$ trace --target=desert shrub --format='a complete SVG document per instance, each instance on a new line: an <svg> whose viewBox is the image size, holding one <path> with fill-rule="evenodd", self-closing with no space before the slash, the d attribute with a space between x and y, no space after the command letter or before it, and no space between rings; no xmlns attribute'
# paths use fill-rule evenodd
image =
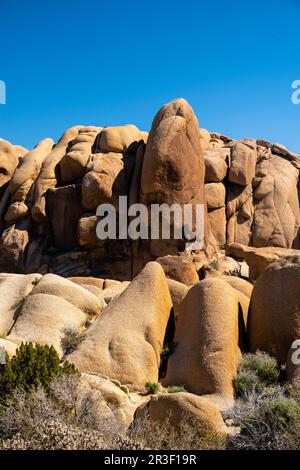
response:
<svg viewBox="0 0 300 470"><path fill-rule="evenodd" d="M247 392L253 390L257 392L262 391L264 387L267 387L278 383L280 375L280 370L275 359L263 352L258 351L256 354L245 354L238 370L237 376L233 379L233 383L235 390L237 396L245 395Z"/></svg>
<svg viewBox="0 0 300 470"><path fill-rule="evenodd" d="M159 383L148 381L145 385L145 387L147 391L148 394L154 394L158 393L163 390L163 388Z"/></svg>
<svg viewBox="0 0 300 470"><path fill-rule="evenodd" d="M6 403L12 396L14 390L17 389L27 392L35 389L40 386L48 391L51 381L60 374L73 374L78 373L73 365L67 362L62 365L60 363L59 357L55 349L46 345L38 345L34 346L31 342L27 344L22 344L11 360L6 354L6 363L0 366L0 399L2 403Z"/></svg>
<svg viewBox="0 0 300 470"><path fill-rule="evenodd" d="M110 304L108 303L112 302L113 298L110 296L106 297L105 296L104 300L106 304Z"/></svg>
<svg viewBox="0 0 300 470"><path fill-rule="evenodd" d="M172 393L187 392L187 390L182 386L169 386L165 389L167 393Z"/></svg>
<svg viewBox="0 0 300 470"><path fill-rule="evenodd" d="M72 328L65 328L63 331L63 336L61 339L61 346L63 351L65 355L69 354L73 352L78 348L81 343L85 338L85 333L79 331L79 330Z"/></svg>
<svg viewBox="0 0 300 470"><path fill-rule="evenodd" d="M299 448L300 440L300 402L296 392L292 390L290 386L280 385L274 385L264 388L259 392L253 389L241 397L237 399L233 408L226 416L232 419L234 425L240 427L240 432L230 437L229 442L229 448L251 450L269 449L286 450L295 448Z"/></svg>
<svg viewBox="0 0 300 470"><path fill-rule="evenodd" d="M140 444L133 441L126 435L126 429L122 425L117 426L112 418L108 421L104 414L99 417L96 423L94 417L94 408L91 404L99 407L100 403L96 401L93 391L83 392L80 383L80 376L76 375L59 375L51 382L48 392L40 386L28 393L17 389L13 393L12 397L8 404L0 409L0 449L8 449L67 450L71 449L78 450L110 449L129 450L141 449Z"/></svg>

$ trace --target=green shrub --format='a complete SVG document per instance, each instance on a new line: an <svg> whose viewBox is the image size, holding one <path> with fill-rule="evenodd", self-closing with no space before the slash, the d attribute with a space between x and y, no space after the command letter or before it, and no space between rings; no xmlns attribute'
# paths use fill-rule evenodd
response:
<svg viewBox="0 0 300 470"><path fill-rule="evenodd" d="M60 374L72 374L77 373L75 366L67 362L61 365L59 357L55 349L46 345L38 345L34 346L30 343L28 344L22 344L16 352L16 354L11 360L6 354L6 364L0 366L0 399L4 404L10 399L15 389L21 390L25 392L33 390L40 386L47 390L53 379Z"/></svg>
<svg viewBox="0 0 300 470"><path fill-rule="evenodd" d="M61 339L61 346L63 351L65 355L69 354L75 351L81 343L85 338L85 334L76 329L70 328L65 328L63 331L64 336Z"/></svg>
<svg viewBox="0 0 300 470"><path fill-rule="evenodd" d="M155 382L148 381L145 385L148 394L154 394L158 393L163 390L160 384Z"/></svg>
<svg viewBox="0 0 300 470"><path fill-rule="evenodd" d="M250 370L240 370L237 375L233 380L234 389L237 396L241 396L245 395L250 391L254 391L258 392L263 389L264 385L259 378L255 372Z"/></svg>
<svg viewBox="0 0 300 470"><path fill-rule="evenodd" d="M254 391L258 392L263 390L264 388L278 383L280 375L280 370L275 359L263 352L258 351L256 354L245 354L239 367L237 376L233 380L234 388L237 396L245 395L249 392Z"/></svg>
<svg viewBox="0 0 300 470"><path fill-rule="evenodd" d="M187 392L187 390L182 386L168 386L166 389L167 393L172 393Z"/></svg>

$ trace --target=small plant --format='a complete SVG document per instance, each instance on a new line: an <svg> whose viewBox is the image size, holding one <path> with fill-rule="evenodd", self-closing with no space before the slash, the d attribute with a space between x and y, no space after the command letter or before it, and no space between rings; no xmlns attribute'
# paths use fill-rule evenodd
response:
<svg viewBox="0 0 300 470"><path fill-rule="evenodd" d="M108 304L114 299L111 297L105 297L104 300L106 304Z"/></svg>
<svg viewBox="0 0 300 470"><path fill-rule="evenodd" d="M169 342L164 345L160 355L161 357L161 359L165 359L169 357L174 351L175 348L173 342Z"/></svg>
<svg viewBox="0 0 300 470"><path fill-rule="evenodd" d="M145 386L147 390L147 394L155 394L160 392L164 389L162 387L159 383L148 381L145 385Z"/></svg>
<svg viewBox="0 0 300 470"><path fill-rule="evenodd" d="M168 386L166 389L167 393L172 393L187 392L187 390L182 386Z"/></svg>
<svg viewBox="0 0 300 470"><path fill-rule="evenodd" d="M211 261L210 264L211 267L216 270L218 269L218 260L215 259Z"/></svg>
<svg viewBox="0 0 300 470"><path fill-rule="evenodd" d="M65 355L69 354L73 352L78 348L81 343L85 338L85 334L76 329L70 328L65 328L63 331L64 336L61 339L61 346L63 351Z"/></svg>

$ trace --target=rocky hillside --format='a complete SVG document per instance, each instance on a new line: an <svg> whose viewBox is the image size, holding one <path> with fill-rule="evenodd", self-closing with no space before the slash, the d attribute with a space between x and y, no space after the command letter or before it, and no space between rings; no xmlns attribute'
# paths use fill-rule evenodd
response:
<svg viewBox="0 0 300 470"><path fill-rule="evenodd" d="M299 388L300 368L292 361L293 342L300 338L300 294L299 207L298 184L300 157L280 145L253 139L236 140L199 128L197 119L187 102L180 98L164 106L155 118L149 135L133 126L109 127L76 126L66 131L57 144L47 137L31 151L4 141L0 142L0 206L1 228L0 251L0 344L12 358L22 342L55 346L61 361L69 360L81 373L85 386L99 393L107 411L127 425L145 413L154 421L164 420L173 412L173 425L179 427L184 415L192 416L201 428L224 434L233 432L230 423L224 421L224 414L235 405L234 381L244 353L263 351L274 357L278 366L285 368L284 380ZM105 202L117 207L119 195L127 196L131 204L140 202L148 206L154 203L206 204L205 243L202 251L186 251L182 240L99 240L96 235L96 207ZM145 395L145 390L157 385L157 395ZM173 395L166 391L174 386L183 388Z"/></svg>
<svg viewBox="0 0 300 470"><path fill-rule="evenodd" d="M118 209L118 196L127 196L130 204L175 203L186 204L207 203L209 223L206 220L206 254L215 255L215 249L234 242L256 247L274 246L288 248L299 248L299 216L298 183L300 158L281 145L253 139L235 140L200 128L191 107L183 99L172 102L162 108L155 118L149 135L132 125L113 127L76 126L66 131L57 144L47 137L31 151L0 140L0 212L1 226L0 249L0 271L21 273L50 272L65 276L94 275L122 280L132 279L148 262L162 256L181 253L186 248L177 241L100 241L96 235L96 209L100 204L111 203Z"/></svg>

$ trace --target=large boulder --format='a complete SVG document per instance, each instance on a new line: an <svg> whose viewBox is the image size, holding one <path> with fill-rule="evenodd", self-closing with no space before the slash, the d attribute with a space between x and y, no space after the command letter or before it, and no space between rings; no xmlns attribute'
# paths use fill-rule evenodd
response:
<svg viewBox="0 0 300 470"><path fill-rule="evenodd" d="M133 388L142 389L149 380L157 383L161 351L172 304L166 279L162 268L156 261L147 264L143 271L134 279L126 290L115 300L109 303L101 315L88 330L86 339L82 342L78 349L68 356L68 360L75 364L80 371L97 373L107 376Z"/></svg>
<svg viewBox="0 0 300 470"><path fill-rule="evenodd" d="M205 193L207 205L208 209L217 209L225 206L226 191L225 186L223 183L209 183L205 184Z"/></svg>
<svg viewBox="0 0 300 470"><path fill-rule="evenodd" d="M242 324L247 321L247 307L250 300L223 280L218 278L212 278L203 280L191 288L180 306L180 311L174 341L176 347L168 362L167 374L164 380L164 385L183 385L190 392L200 395L206 395L222 409L233 405L233 391L232 380L236 373L241 354L239 346L244 333ZM242 312L244 306L244 319Z"/></svg>
<svg viewBox="0 0 300 470"><path fill-rule="evenodd" d="M250 348L252 352L259 350L267 352L276 358L280 364L285 364L289 349L293 341L300 338L300 293L299 289L300 275L300 255L280 259L273 263L265 269L259 277L254 287L249 310L248 325L248 335Z"/></svg>
<svg viewBox="0 0 300 470"><path fill-rule="evenodd" d="M107 422L110 427L115 424L120 425L130 425L133 419L136 408L147 398L135 393L130 393L127 387L114 380L94 374L88 374L82 373L80 379L80 389L79 393L81 400L87 400L89 407L89 415L93 414L95 422Z"/></svg>
<svg viewBox="0 0 300 470"><path fill-rule="evenodd" d="M35 183L34 194L34 203L31 212L33 219L37 222L47 220L45 195L48 189L54 189L58 183L57 176L57 169L60 162L65 155L69 144L76 137L81 126L74 126L66 131L49 154L44 160L38 177Z"/></svg>
<svg viewBox="0 0 300 470"><path fill-rule="evenodd" d="M128 196L135 163L135 155L125 155L109 152L111 153L100 153L92 155L88 167L88 172L85 176L82 183L82 197L83 205L86 209L95 210L101 204L113 204L118 211L119 201L119 196Z"/></svg>
<svg viewBox="0 0 300 470"><path fill-rule="evenodd" d="M6 228L3 232L0 238L0 272L22 273L26 272L26 265L27 251L29 243L30 220L27 216L26 218L16 221L16 223Z"/></svg>
<svg viewBox="0 0 300 470"><path fill-rule="evenodd" d="M102 130L98 146L101 151L122 153L126 151L132 144L142 141L147 142L148 134L139 130L136 126L132 125L126 125L122 126L107 127Z"/></svg>
<svg viewBox="0 0 300 470"><path fill-rule="evenodd" d="M154 119L148 140L144 157L141 179L141 187L140 202L147 205L164 203L170 205L174 203L182 205L191 204L195 212L197 204L205 204L204 181L205 165L199 137L199 125L197 119L188 103L183 99L176 99L162 108ZM170 253L170 246L166 244L165 253L161 248L159 257ZM205 223L207 246L209 241L209 224ZM182 240L173 240L176 247ZM150 252L152 252L152 244L150 244Z"/></svg>
<svg viewBox="0 0 300 470"><path fill-rule="evenodd" d="M102 309L102 305L98 298L82 287L68 280L54 274L46 274L39 282L32 291L31 295L45 294L59 297L70 303L83 312L89 317L93 318L99 315Z"/></svg>
<svg viewBox="0 0 300 470"><path fill-rule="evenodd" d="M61 183L65 185L75 183L85 175L89 158L93 151L93 149L96 139L102 128L94 126L88 126L79 128L78 134L69 144L66 155L59 162Z"/></svg>
<svg viewBox="0 0 300 470"><path fill-rule="evenodd" d="M18 155L14 146L9 142L4 140L0 140L0 189L7 183L9 182L12 176L14 171L18 164Z"/></svg>
<svg viewBox="0 0 300 470"><path fill-rule="evenodd" d="M64 330L67 328L83 331L86 323L86 315L71 303L56 295L40 293L28 296L23 304L18 317L7 339L12 341L16 341L21 338L28 342L51 345L54 346L60 356L63 357L63 351L61 345L61 340L64 334Z"/></svg>
<svg viewBox="0 0 300 470"><path fill-rule="evenodd" d="M253 192L252 185L243 186L233 183L229 183L227 186L226 214L227 218L227 243L240 243L246 245L250 245L252 242L252 229L254 209L253 204Z"/></svg>
<svg viewBox="0 0 300 470"><path fill-rule="evenodd" d="M274 246L288 248L299 248L299 227L300 223L299 216L298 184L299 170L294 167L288 160L276 155L272 155L269 159L261 159L256 168L256 176L253 182L255 207L253 226L253 246L259 247Z"/></svg>
<svg viewBox="0 0 300 470"><path fill-rule="evenodd" d="M226 211L225 207L219 207L221 208L210 210L208 212L208 217L211 229L211 232L213 236L217 246L222 247L226 244Z"/></svg>
<svg viewBox="0 0 300 470"><path fill-rule="evenodd" d="M271 264L275 261L288 256L297 256L300 252L297 250L278 247L265 247L259 248L247 246L237 243L233 243L226 246L226 255L245 261L249 267L249 276L251 280L256 280L265 269Z"/></svg>
<svg viewBox="0 0 300 470"><path fill-rule="evenodd" d="M134 425L142 425L146 422L154 426L167 426L174 430L180 435L187 428L183 425L189 423L192 425L194 431L199 437L219 433L226 433L226 427L222 417L218 408L204 398L189 393L181 392L169 394L161 394L152 397L148 402L141 405L136 411Z"/></svg>
<svg viewBox="0 0 300 470"><path fill-rule="evenodd" d="M228 178L230 182L245 186L251 183L255 175L255 170L257 158L257 152L256 143L247 141L242 142L234 141L226 145L231 149L231 164L229 169Z"/></svg>
<svg viewBox="0 0 300 470"><path fill-rule="evenodd" d="M205 170L205 183L213 182L217 183L223 181L227 174L228 168L228 163L227 165L228 158L225 153L223 148L219 149L209 149L204 152ZM230 152L227 153L230 154Z"/></svg>
<svg viewBox="0 0 300 470"><path fill-rule="evenodd" d="M156 260L163 267L166 277L174 280L189 286L193 285L199 281L199 277L195 267L191 260L187 257L183 256L164 256L166 257L161 257Z"/></svg>
<svg viewBox="0 0 300 470"><path fill-rule="evenodd" d="M16 169L9 183L9 191L11 195L11 203L5 215L5 221L10 222L14 221L28 214L31 209L33 202L33 193L32 189L41 168L43 162L54 146L54 140L48 138L41 141L33 150L29 152L21 159L20 164Z"/></svg>
<svg viewBox="0 0 300 470"><path fill-rule="evenodd" d="M0 309L0 336L6 336L13 326L17 318L24 300L30 293L36 284L38 283L42 276L39 274L22 275L16 274L0 274L0 296L1 300Z"/></svg>

